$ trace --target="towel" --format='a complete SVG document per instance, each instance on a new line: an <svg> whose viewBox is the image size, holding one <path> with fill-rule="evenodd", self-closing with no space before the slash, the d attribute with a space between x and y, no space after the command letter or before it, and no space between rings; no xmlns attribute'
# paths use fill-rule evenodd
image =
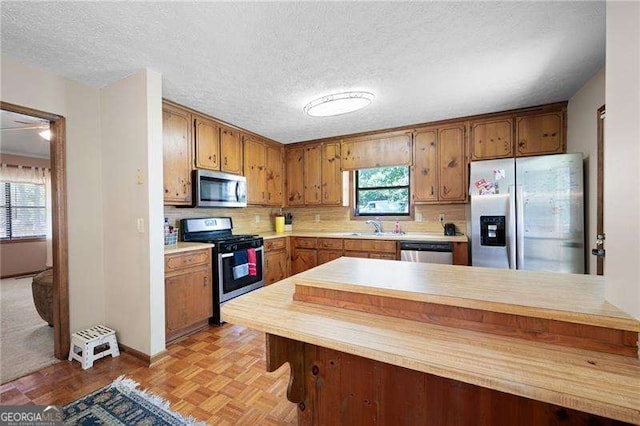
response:
<svg viewBox="0 0 640 426"><path fill-rule="evenodd" d="M250 268L248 262L248 255L247 251L237 251L233 253L233 265L232 271L234 280L242 278L250 274Z"/></svg>
<svg viewBox="0 0 640 426"><path fill-rule="evenodd" d="M247 250L248 263L249 267L248 268L248 272L250 276L256 276L257 274L256 259L256 253L255 249L251 248Z"/></svg>

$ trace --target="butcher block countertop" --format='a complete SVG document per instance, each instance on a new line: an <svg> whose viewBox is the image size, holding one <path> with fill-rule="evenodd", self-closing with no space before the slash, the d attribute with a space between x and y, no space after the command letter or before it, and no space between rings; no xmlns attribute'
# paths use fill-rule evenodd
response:
<svg viewBox="0 0 640 426"><path fill-rule="evenodd" d="M377 240L415 241L448 242L468 242L467 235L447 236L442 234L432 233L421 233L413 232L402 234L385 233L379 236L371 235L371 232L325 232L303 231L292 231L290 232L278 233L274 232L260 233L260 236L266 240L270 239L286 237L301 237L324 238L366 239Z"/></svg>
<svg viewBox="0 0 640 426"><path fill-rule="evenodd" d="M214 244L204 243L179 242L175 245L169 245L164 247L164 255L189 251L205 249L214 247Z"/></svg>
<svg viewBox="0 0 640 426"><path fill-rule="evenodd" d="M590 324L611 323L636 331L640 330L638 322L604 301L603 284L598 278L574 275L535 273L444 265L432 265L372 259L341 258L230 301L221 307L224 321L253 328L272 334L475 385L632 423L640 423L640 359L480 332L293 300L296 283L365 292L392 294L402 298L428 299L437 303L479 307L531 315L535 313L546 318L560 317Z"/></svg>

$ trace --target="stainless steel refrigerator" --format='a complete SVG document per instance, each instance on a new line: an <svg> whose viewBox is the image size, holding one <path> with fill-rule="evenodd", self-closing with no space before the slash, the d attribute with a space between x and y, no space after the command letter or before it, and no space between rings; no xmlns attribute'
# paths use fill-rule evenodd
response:
<svg viewBox="0 0 640 426"><path fill-rule="evenodd" d="M525 270L577 273L584 273L584 218L583 195L583 165L582 154L555 155L472 162L470 176L472 265Z"/></svg>

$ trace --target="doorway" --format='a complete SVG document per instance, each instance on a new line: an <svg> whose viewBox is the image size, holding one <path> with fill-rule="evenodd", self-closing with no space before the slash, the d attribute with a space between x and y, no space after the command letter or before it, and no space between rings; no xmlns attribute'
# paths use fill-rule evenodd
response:
<svg viewBox="0 0 640 426"><path fill-rule="evenodd" d="M51 203L50 207L51 217L51 270L53 277L52 281L50 309L53 328L53 355L60 360L67 359L70 338L68 291L68 252L67 229L66 176L66 163L65 118L57 115L0 101L0 109L5 112L31 117L33 122L48 123L49 151L51 192ZM21 234L17 232L15 237L19 238ZM3 335L3 344L11 344L4 341ZM16 208L13 213L17 217ZM5 207L5 212L9 209Z"/></svg>

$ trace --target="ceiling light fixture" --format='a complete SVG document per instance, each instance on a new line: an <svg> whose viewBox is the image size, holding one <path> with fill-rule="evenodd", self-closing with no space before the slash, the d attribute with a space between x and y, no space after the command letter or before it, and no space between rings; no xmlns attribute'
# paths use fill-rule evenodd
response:
<svg viewBox="0 0 640 426"><path fill-rule="evenodd" d="M311 116L317 116L321 117L339 115L359 110L369 105L375 96L371 93L367 92L346 92L342 93L328 95L310 102L303 108L304 112Z"/></svg>
<svg viewBox="0 0 640 426"><path fill-rule="evenodd" d="M51 131L48 129L38 133L44 139L48 141L52 140L51 139Z"/></svg>

